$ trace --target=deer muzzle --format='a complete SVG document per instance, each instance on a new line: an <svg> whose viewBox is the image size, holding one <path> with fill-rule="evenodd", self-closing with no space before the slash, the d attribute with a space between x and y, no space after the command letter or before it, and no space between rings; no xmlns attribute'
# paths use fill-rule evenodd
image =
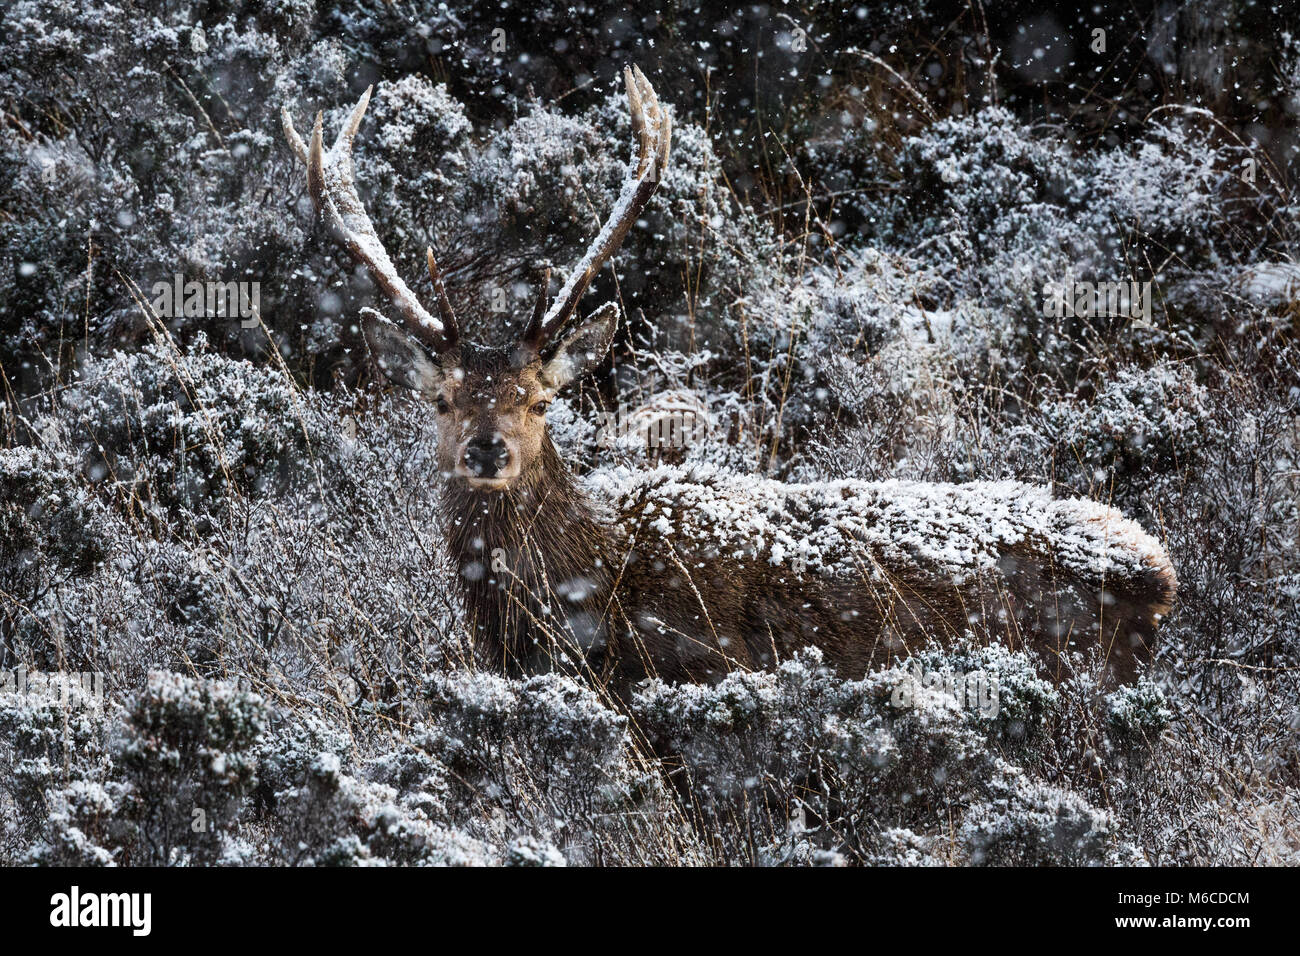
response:
<svg viewBox="0 0 1300 956"><path fill-rule="evenodd" d="M472 486L489 489L503 488L517 473L516 458L511 452L509 445L498 435L472 439L465 443L458 460L456 472Z"/></svg>

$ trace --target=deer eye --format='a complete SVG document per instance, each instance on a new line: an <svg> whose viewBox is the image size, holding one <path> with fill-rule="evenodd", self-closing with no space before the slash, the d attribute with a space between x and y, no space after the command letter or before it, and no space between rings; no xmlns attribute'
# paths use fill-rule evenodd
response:
<svg viewBox="0 0 1300 956"><path fill-rule="evenodd" d="M540 415L544 415L548 407L549 403L546 401L539 401L532 406L530 410L533 414Z"/></svg>
<svg viewBox="0 0 1300 956"><path fill-rule="evenodd" d="M449 405L443 396L438 396L435 403L436 410L440 414L446 414L451 410Z"/></svg>

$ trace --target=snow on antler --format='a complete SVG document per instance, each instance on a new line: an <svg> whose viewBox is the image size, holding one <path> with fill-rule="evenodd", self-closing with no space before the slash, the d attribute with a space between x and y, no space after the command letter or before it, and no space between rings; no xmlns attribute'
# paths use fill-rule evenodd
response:
<svg viewBox="0 0 1300 956"><path fill-rule="evenodd" d="M315 207L323 216L336 237L356 261L366 266L376 282L397 308L410 333L437 352L450 347L457 338L457 326L431 249L426 251L429 269L437 297L440 319L430 314L400 276L379 239L355 187L352 146L361 121L368 105L373 87L368 87L339 132L333 145L327 153L323 148L322 113L317 113L310 146L303 142L293 125L287 107L282 107L281 116L286 137L295 154L307 166L309 191Z"/></svg>
<svg viewBox="0 0 1300 956"><path fill-rule="evenodd" d="M616 252L657 188L668 160L671 141L671 121L649 82L638 67L632 66L624 70L633 131L637 144L637 150L615 205L581 261L572 270L555 301L539 322L535 317L524 336L537 349L554 338L573 316L582 297L604 263Z"/></svg>

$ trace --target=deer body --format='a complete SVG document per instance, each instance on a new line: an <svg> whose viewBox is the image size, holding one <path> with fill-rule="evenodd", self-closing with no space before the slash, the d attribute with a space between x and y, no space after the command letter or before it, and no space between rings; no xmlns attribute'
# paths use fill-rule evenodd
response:
<svg viewBox="0 0 1300 956"><path fill-rule="evenodd" d="M438 418L438 463L447 483L442 506L445 537L462 589L469 624L484 662L516 674L561 666L582 672L623 698L639 680L715 681L733 669L766 667L812 644L845 676L858 676L929 643L972 636L1037 649L1045 671L1059 673L1071 651L1099 648L1111 680L1130 680L1151 651L1157 624L1172 604L1176 583L1168 555L1143 529L1107 507L1081 499L1055 500L1046 489L1010 482L961 485L850 481L796 485L694 465L595 473L581 482L564 464L546 429L545 410L558 391L599 364L612 342L618 311L612 303L577 321L578 301L647 204L666 165L672 126L645 77L633 69L625 73L638 149L615 209L548 309L548 279L522 338L511 348L486 348L463 342L432 251L427 256L437 315L427 311L392 266L354 189L350 148L370 94L365 94L327 155L319 115L309 149L283 113L288 141L306 165L314 205L347 250L368 267L403 319L404 331L373 310L364 310L365 338L383 373L430 402Z"/></svg>
<svg viewBox="0 0 1300 956"><path fill-rule="evenodd" d="M798 485L732 474L706 466L665 466L650 470L598 472L578 482L555 454L536 480L502 496L451 491L444 504L447 536L461 578L469 620L486 661L508 672L527 673L563 662L609 684L619 697L646 676L673 681L716 681L732 670L768 667L811 644L844 676L858 677L935 641L946 643L967 635L1032 648L1049 674L1068 671L1067 653L1098 646L1112 680L1132 681L1138 663L1149 660L1158 621L1172 604L1175 582L1166 553L1142 528L1107 507L1079 499L1053 499L1046 490L1014 482L950 484L851 481Z"/></svg>
<svg viewBox="0 0 1300 956"><path fill-rule="evenodd" d="M676 466L600 479L627 536L621 545L644 570L626 589L644 598L627 602L643 617L629 615L639 636L654 628L661 639L649 665L652 674L664 658L684 660L683 679L718 679L731 667L766 667L808 645L816 645L840 672L855 677L919 649L930 641L949 642L967 635L1036 648L1048 669L1061 667L1060 654L1102 644L1110 673L1120 681L1133 678L1135 662L1148 658L1156 623L1172 602L1174 583L1167 557L1157 542L1113 510L1084 500L1054 500L1046 490L1013 482L954 484L843 481L797 485L709 468ZM703 653L711 642L720 645L720 655Z"/></svg>

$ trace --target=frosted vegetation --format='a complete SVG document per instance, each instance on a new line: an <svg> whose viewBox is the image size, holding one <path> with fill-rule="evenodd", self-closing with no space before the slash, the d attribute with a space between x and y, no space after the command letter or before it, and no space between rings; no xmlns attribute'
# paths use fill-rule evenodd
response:
<svg viewBox="0 0 1300 956"><path fill-rule="evenodd" d="M884 4L864 23L851 4L823 4L798 52L778 5L756 17L708 9L673 28L597 3L576 22L565 6L541 3L510 14L455 1L415 18L403 4L16 1L8 6L0 55L0 268L0 671L103 673L104 699L62 703L0 686L0 864L1075 864L1300 862L1300 271L1300 204L1285 185L1300 107L1300 44L1283 37L1232 65L1266 105L1270 144L1236 103L1185 77L1159 100L1149 88L1103 89L1110 118L1044 116L1022 68L1007 64L996 103L979 29L959 20L961 75L924 71L926 43L952 19L934 3ZM813 652L709 686L643 685L625 710L560 675L510 680L476 666L441 548L432 415L375 378L356 321L376 290L320 229L278 121L286 102L301 130L319 108L336 130L366 84L378 83L356 147L357 182L387 252L428 303L422 248L432 243L470 337L501 342L526 320L539 263L569 268L616 197L631 139L624 101L607 79L631 49L675 112L673 159L659 193L584 307L617 296L626 316L610 367L548 413L561 454L605 497L687 466L717 477L710 496L657 516L687 534L703 513L741 515L771 562L834 562L834 543L782 536L772 481L890 480L911 505L889 516L890 538L948 562L965 547L941 522L974 482L1007 514L1034 496L1020 481L1118 508L1168 548L1181 585L1154 667L1138 684L1101 694L1094 667L1053 685L1020 653L972 645L923 653L926 671L996 676L1001 706L990 716L927 687L896 707L903 668L844 682ZM708 416L710 440L679 450L597 440L597 414L669 391ZM259 321L151 313L152 286L174 277L260 282ZM1045 317L1045 282L1152 280L1152 319ZM941 119L848 50L875 40ZM1242 3L1228 3L1230 37L1272 35ZM980 511L962 527L997 527L999 514ZM507 54L491 51L492 29L506 25ZM771 58L754 86L754 49Z"/></svg>

